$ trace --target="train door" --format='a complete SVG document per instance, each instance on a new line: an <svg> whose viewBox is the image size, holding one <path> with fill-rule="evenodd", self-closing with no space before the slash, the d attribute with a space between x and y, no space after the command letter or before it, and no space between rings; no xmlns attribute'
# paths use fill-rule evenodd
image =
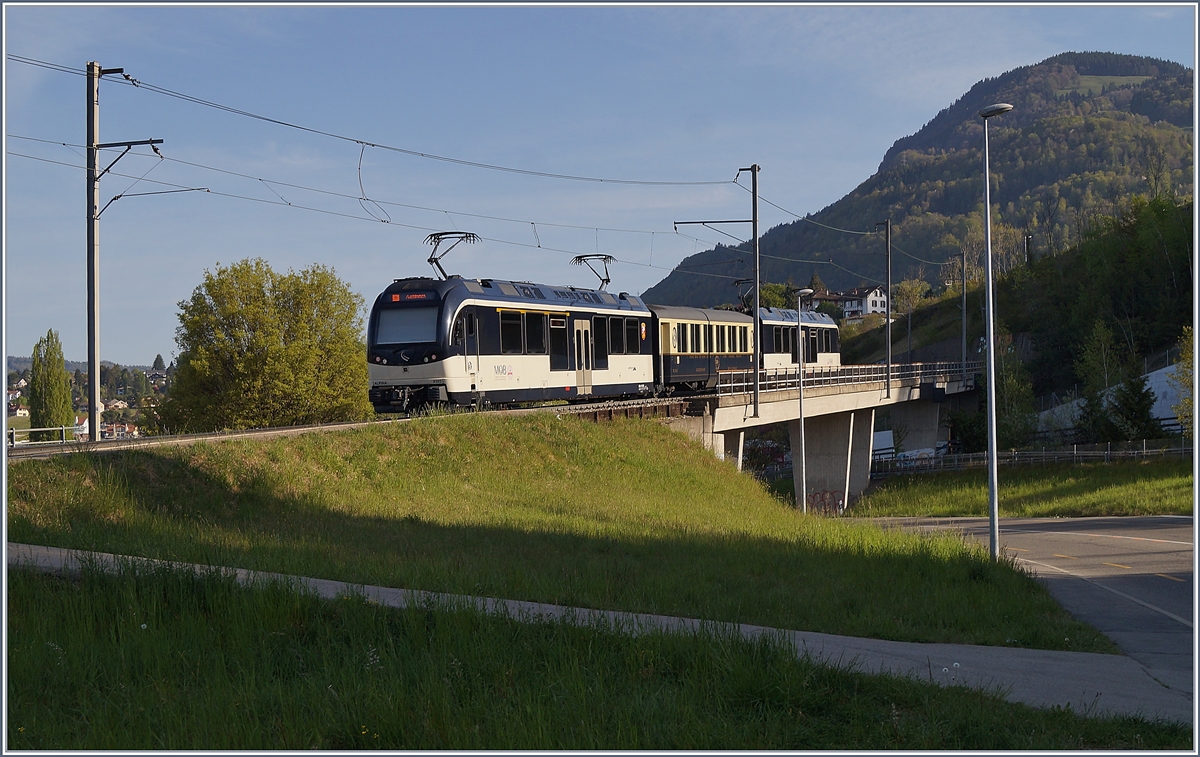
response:
<svg viewBox="0 0 1200 757"><path fill-rule="evenodd" d="M478 384L480 374L479 351L479 329L474 306L465 306L459 312L453 325L452 339L454 346L460 348L462 353L462 374L468 378L471 391L475 392L481 389Z"/></svg>
<svg viewBox="0 0 1200 757"><path fill-rule="evenodd" d="M590 319L576 319L574 323L574 359L577 376L576 381L578 396L590 395L592 391L592 355L591 326Z"/></svg>

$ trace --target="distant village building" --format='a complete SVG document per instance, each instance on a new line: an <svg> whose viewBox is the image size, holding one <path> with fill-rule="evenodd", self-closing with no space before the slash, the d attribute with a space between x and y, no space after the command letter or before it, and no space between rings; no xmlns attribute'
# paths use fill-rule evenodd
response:
<svg viewBox="0 0 1200 757"><path fill-rule="evenodd" d="M886 314L888 310L887 295L883 288L878 286L852 289L842 293L842 302L843 318L848 319L859 319L874 313Z"/></svg>

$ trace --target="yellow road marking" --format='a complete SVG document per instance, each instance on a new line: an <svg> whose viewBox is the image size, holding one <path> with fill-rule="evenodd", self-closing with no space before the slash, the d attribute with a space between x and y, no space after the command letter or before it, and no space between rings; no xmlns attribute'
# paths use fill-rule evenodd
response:
<svg viewBox="0 0 1200 757"><path fill-rule="evenodd" d="M1108 566L1121 568L1126 569L1131 569L1131 567L1126 565L1117 564L1113 563L1105 562L1103 564Z"/></svg>
<svg viewBox="0 0 1200 757"><path fill-rule="evenodd" d="M1058 554L1054 554L1055 557L1063 558L1068 559L1078 559L1078 558L1066 555Z"/></svg>
<svg viewBox="0 0 1200 757"><path fill-rule="evenodd" d="M1165 574L1158 573L1157 576L1165 578L1173 581L1180 582L1185 582L1185 579L1183 579Z"/></svg>

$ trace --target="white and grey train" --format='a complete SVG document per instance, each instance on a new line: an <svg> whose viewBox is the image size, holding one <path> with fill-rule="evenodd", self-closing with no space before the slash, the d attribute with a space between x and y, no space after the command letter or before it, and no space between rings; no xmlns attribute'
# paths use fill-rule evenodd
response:
<svg viewBox="0 0 1200 757"><path fill-rule="evenodd" d="M378 412L401 412L423 404L494 405L544 400L637 397L715 388L719 371L750 370L753 360L754 319L736 311L651 305L630 294L493 279L469 279L453 276L447 279L409 278L396 280L377 297L369 319L367 353L371 401ZM765 308L761 310L763 369L796 368L798 346L805 346L805 363L840 364L837 324L826 314Z"/></svg>

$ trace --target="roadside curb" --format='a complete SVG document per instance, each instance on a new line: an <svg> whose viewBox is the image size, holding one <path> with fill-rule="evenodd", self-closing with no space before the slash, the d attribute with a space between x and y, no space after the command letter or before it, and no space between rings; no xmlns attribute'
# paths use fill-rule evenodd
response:
<svg viewBox="0 0 1200 757"><path fill-rule="evenodd" d="M326 600L352 593L386 606L401 608L433 606L467 607L528 622L550 620L609 627L626 633L661 631L694 633L703 630L737 634L750 640L765 635L787 639L799 653L825 665L871 674L890 674L952 686L962 686L990 691L1008 700L1041 708L1066 707L1086 715L1127 715L1195 723L1192 699L1159 683L1134 659L1117 655L952 644L899 642L650 614L588 609L541 603L381 587L291 575L13 543L7 543L7 566L62 573L77 573L85 563L112 571L127 563L168 567L201 573L216 570L246 585L268 582L282 582L308 589Z"/></svg>

